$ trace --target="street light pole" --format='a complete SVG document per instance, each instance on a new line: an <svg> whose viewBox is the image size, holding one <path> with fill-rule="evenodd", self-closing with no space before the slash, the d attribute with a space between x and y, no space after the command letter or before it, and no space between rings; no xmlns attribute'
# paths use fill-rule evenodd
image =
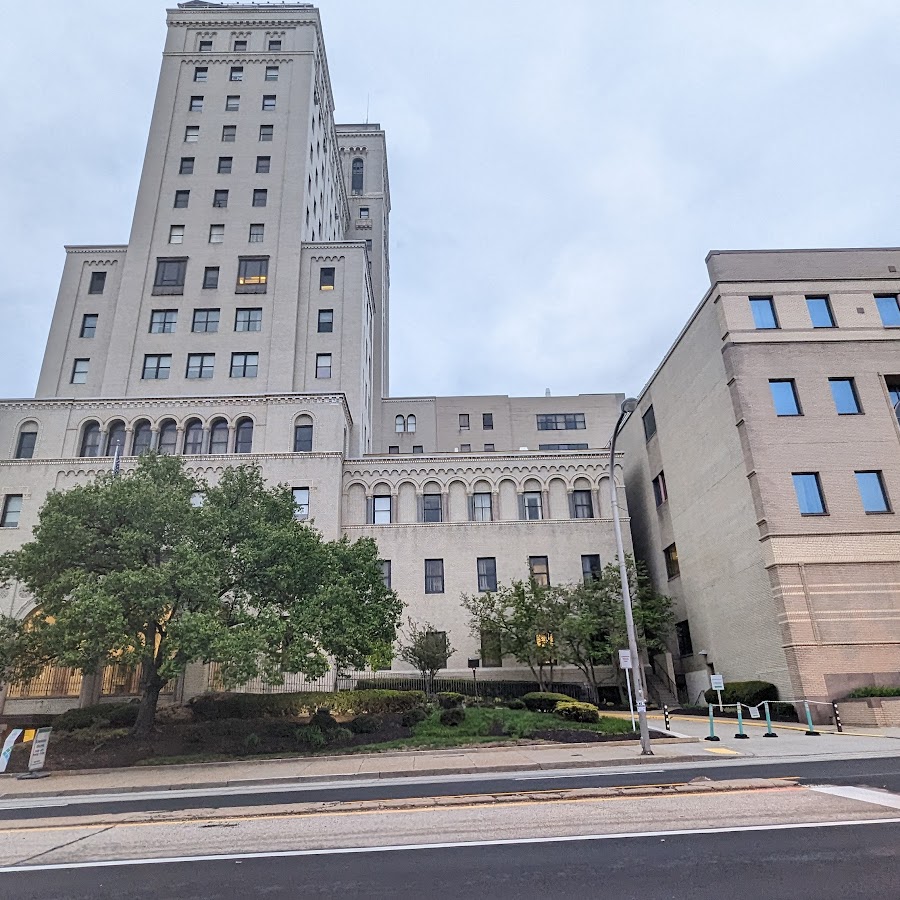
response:
<svg viewBox="0 0 900 900"><path fill-rule="evenodd" d="M626 415L634 411L637 406L637 400L629 398L623 401L620 414L615 426L610 443L610 459L609 482L615 535L621 582L622 598L625 614L630 658L640 729L641 755L652 755L646 711L646 704L642 666L639 656L633 614L627 568L621 529L617 490L615 480L615 451L618 432Z"/></svg>

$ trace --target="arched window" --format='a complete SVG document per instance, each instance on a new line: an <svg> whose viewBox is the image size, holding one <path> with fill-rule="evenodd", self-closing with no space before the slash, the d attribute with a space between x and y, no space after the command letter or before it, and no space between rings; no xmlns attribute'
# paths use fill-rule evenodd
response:
<svg viewBox="0 0 900 900"><path fill-rule="evenodd" d="M228 424L225 419L220 418L213 421L210 433L210 445L209 452L213 454L224 454L228 452L228 445L229 433Z"/></svg>
<svg viewBox="0 0 900 900"><path fill-rule="evenodd" d="M198 454L202 453L203 446L203 428L200 419L191 419L186 425L184 433L183 450L184 454Z"/></svg>
<svg viewBox="0 0 900 900"><path fill-rule="evenodd" d="M79 455L82 457L95 457L99 455L101 437L99 424L95 422L89 422L84 426Z"/></svg>
<svg viewBox="0 0 900 900"><path fill-rule="evenodd" d="M116 456L118 450L118 457L124 456L125 450L125 442L126 434L124 422L118 420L113 422L108 426L105 456Z"/></svg>
<svg viewBox="0 0 900 900"><path fill-rule="evenodd" d="M147 452L151 449L152 439L152 430L150 422L146 420L142 420L134 425L132 448L132 455L137 456Z"/></svg>
<svg viewBox="0 0 900 900"><path fill-rule="evenodd" d="M15 455L15 459L29 459L33 458L38 430L37 422L26 422L20 428L17 441Z"/></svg>
<svg viewBox="0 0 900 900"><path fill-rule="evenodd" d="M406 430L405 421L404 417L401 415L397 415L395 418L395 433L402 433Z"/></svg>
<svg viewBox="0 0 900 900"><path fill-rule="evenodd" d="M295 424L294 443L294 452L312 452L313 446L313 422L311 417L307 415L303 415L298 418Z"/></svg>
<svg viewBox="0 0 900 900"><path fill-rule="evenodd" d="M411 433L416 431L416 415L409 415L407 418L407 425L406 430Z"/></svg>
<svg viewBox="0 0 900 900"><path fill-rule="evenodd" d="M354 158L352 162L351 177L351 194L363 194L364 162L362 158Z"/></svg>
<svg viewBox="0 0 900 900"><path fill-rule="evenodd" d="M158 451L160 454L171 455L176 454L177 434L177 426L174 420L168 419L162 422L159 429Z"/></svg>
<svg viewBox="0 0 900 900"><path fill-rule="evenodd" d="M252 453L253 431L253 421L247 417L239 420L236 428L234 453Z"/></svg>

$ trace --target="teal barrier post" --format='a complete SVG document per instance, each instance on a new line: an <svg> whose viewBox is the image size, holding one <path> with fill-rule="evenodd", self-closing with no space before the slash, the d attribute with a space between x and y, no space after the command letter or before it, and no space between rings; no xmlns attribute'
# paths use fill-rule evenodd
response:
<svg viewBox="0 0 900 900"><path fill-rule="evenodd" d="M764 701L764 707L766 721L767 730L763 737L770 738L776 738L779 736L773 731L772 726L769 705L768 701Z"/></svg>
<svg viewBox="0 0 900 900"><path fill-rule="evenodd" d="M817 736L821 733L814 729L809 705L808 701L804 701L805 712L808 726L808 730L804 733L809 736Z"/></svg>
<svg viewBox="0 0 900 900"><path fill-rule="evenodd" d="M735 739L749 739L749 735L744 733L742 710L742 705L739 701L737 704L737 711L738 731L735 735Z"/></svg>
<svg viewBox="0 0 900 900"><path fill-rule="evenodd" d="M709 725L710 733L704 740L717 742L721 739L715 735L714 714L713 704L709 704Z"/></svg>

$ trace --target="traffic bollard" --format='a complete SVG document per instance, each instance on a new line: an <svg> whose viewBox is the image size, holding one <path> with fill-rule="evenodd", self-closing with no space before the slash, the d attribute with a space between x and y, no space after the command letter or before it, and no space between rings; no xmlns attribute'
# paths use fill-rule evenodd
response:
<svg viewBox="0 0 900 900"><path fill-rule="evenodd" d="M764 733L763 737L770 738L776 738L779 736L773 731L768 700L763 703L764 707L767 729L766 733Z"/></svg>
<svg viewBox="0 0 900 900"><path fill-rule="evenodd" d="M749 739L749 735L744 733L742 710L742 705L739 701L737 704L737 711L738 731L735 735L735 739Z"/></svg>
<svg viewBox="0 0 900 900"><path fill-rule="evenodd" d="M714 712L713 704L709 704L709 725L710 733L704 740L717 742L721 739L715 735Z"/></svg>
<svg viewBox="0 0 900 900"><path fill-rule="evenodd" d="M842 725L837 704L834 702L832 702L833 713L835 726L838 733L842 733L843 731Z"/></svg>
<svg viewBox="0 0 900 900"><path fill-rule="evenodd" d="M668 706L664 704L663 708L665 728L667 732L671 730L670 723L670 716Z"/></svg>
<svg viewBox="0 0 900 900"><path fill-rule="evenodd" d="M805 712L808 726L808 730L804 733L809 736L817 736L821 733L814 729L809 705L808 701L804 701Z"/></svg>

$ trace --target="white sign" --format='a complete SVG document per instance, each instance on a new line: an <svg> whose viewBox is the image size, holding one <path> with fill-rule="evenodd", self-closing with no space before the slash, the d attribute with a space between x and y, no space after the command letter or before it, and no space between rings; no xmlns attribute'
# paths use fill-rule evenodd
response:
<svg viewBox="0 0 900 900"><path fill-rule="evenodd" d="M712 690L720 691L724 690L724 676L716 674L710 674L710 681Z"/></svg>
<svg viewBox="0 0 900 900"><path fill-rule="evenodd" d="M32 743L32 750L29 758L28 769L30 772L37 771L43 768L48 748L50 734L53 728L47 727L38 729Z"/></svg>
<svg viewBox="0 0 900 900"><path fill-rule="evenodd" d="M14 743L23 732L23 728L12 729L3 744L2 751L0 751L0 773L4 772L7 767Z"/></svg>
<svg viewBox="0 0 900 900"><path fill-rule="evenodd" d="M619 665L621 669L628 670L632 668L630 654L630 650L619 650Z"/></svg>
<svg viewBox="0 0 900 900"><path fill-rule="evenodd" d="M761 715L760 711L758 706L752 706L748 707L751 719L759 719Z"/></svg>

